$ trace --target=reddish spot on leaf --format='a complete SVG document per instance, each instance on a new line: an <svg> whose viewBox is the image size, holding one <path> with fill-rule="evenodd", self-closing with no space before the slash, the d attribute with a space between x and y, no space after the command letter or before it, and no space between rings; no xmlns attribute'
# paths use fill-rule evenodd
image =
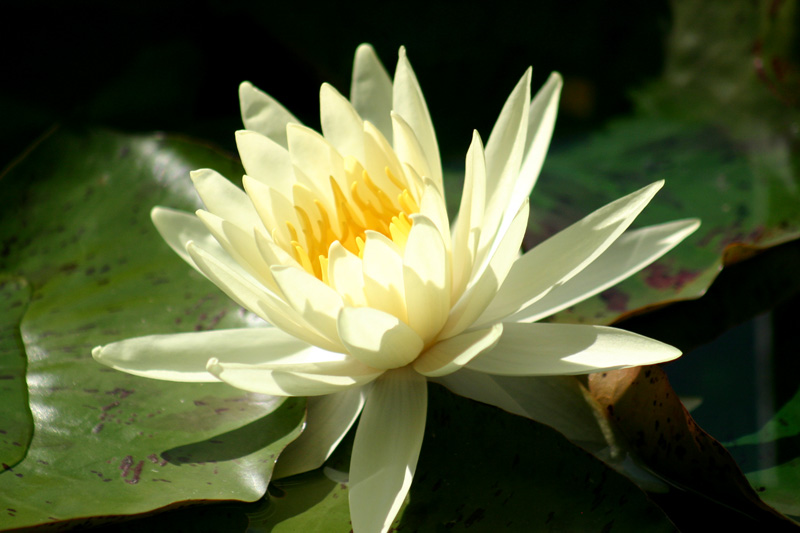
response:
<svg viewBox="0 0 800 533"><path fill-rule="evenodd" d="M679 270L676 274L672 274L667 267L659 263L650 266L646 269L647 275L645 281L650 287L661 290L672 289L679 289L698 276L699 272L696 272L685 269Z"/></svg>
<svg viewBox="0 0 800 533"><path fill-rule="evenodd" d="M629 295L616 288L611 288L601 293L600 297L605 303L607 308L612 311L622 312L627 310L627 307L629 299Z"/></svg>

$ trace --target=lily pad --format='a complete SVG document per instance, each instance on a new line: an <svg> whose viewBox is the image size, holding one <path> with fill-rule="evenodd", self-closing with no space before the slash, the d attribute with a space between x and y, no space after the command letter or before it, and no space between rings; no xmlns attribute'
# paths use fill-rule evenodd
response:
<svg viewBox="0 0 800 533"><path fill-rule="evenodd" d="M577 449L556 432L544 426L456 396L436 385L431 385L426 433L416 475L406 504L393 525L398 531L454 531L505 528L511 531L555 530L574 531L674 531L674 526L633 484L586 453ZM345 440L323 470L275 482L265 509L251 514L250 532L350 532L347 492L347 475L350 445Z"/></svg>
<svg viewBox="0 0 800 533"><path fill-rule="evenodd" d="M0 356L0 462L3 470L12 467L24 457L33 432L33 420L28 406L27 387L25 380L26 359L22 340L19 334L19 323L30 298L30 287L23 278L8 277L0 280Z"/></svg>
<svg viewBox="0 0 800 533"><path fill-rule="evenodd" d="M120 373L96 363L89 354L94 346L137 335L245 326L253 320L176 256L161 240L149 219L150 208L159 203L191 209L199 204L187 175L191 168L210 166L240 176L239 164L202 145L159 135L134 137L103 131L81 134L55 131L2 177L4 189L0 235L3 251L0 270L29 280L30 302L21 315L19 329L3 329L5 345L19 338L27 358L27 390L36 431L24 460L0 474L0 508L4 509L3 526L13 528L84 517L141 513L186 500L258 500L265 491L275 459L285 445L298 435L304 418L304 401L244 393L221 383L183 384L155 381Z"/></svg>

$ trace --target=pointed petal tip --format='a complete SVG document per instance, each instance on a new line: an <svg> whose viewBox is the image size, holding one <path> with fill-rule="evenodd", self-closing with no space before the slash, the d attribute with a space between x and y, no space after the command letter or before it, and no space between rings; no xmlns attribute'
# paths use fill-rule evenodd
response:
<svg viewBox="0 0 800 533"><path fill-rule="evenodd" d="M92 356L95 360L100 361L103 348L103 346L98 345L93 348L91 352Z"/></svg>

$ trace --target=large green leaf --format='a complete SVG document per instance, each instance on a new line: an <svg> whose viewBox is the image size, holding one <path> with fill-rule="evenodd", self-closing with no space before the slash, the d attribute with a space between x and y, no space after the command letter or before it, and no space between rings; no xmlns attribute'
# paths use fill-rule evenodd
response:
<svg viewBox="0 0 800 533"><path fill-rule="evenodd" d="M630 482L589 455L573 447L559 434L546 427L455 396L437 386L431 386L425 439L409 500L394 524L398 531L448 531L506 529L513 531L553 530L561 531L673 531L674 527L654 505ZM271 490L266 508L251 515L250 532L349 532L350 528L347 494L347 476L350 442L346 440L324 470L276 482Z"/></svg>
<svg viewBox="0 0 800 533"><path fill-rule="evenodd" d="M160 136L130 137L102 131L84 134L54 132L2 177L3 184L0 270L24 277L30 288L3 286L22 302L26 289L32 293L28 307L11 307L22 315L19 328L4 328L3 342L7 347L17 341L27 356L28 393L35 426L34 436L24 460L0 474L0 506L8 510L3 525L13 527L98 515L140 513L185 500L256 500L264 493L276 455L299 433L304 414L303 401L248 394L223 384L179 384L138 378L104 367L91 359L91 347L137 335L245 326L253 320L182 261L163 242L149 221L149 211L156 203L191 209L198 204L187 174L191 168L212 166L233 176L242 174L236 162L196 143Z"/></svg>
<svg viewBox="0 0 800 533"><path fill-rule="evenodd" d="M28 407L27 388L25 381L26 359L22 340L19 333L19 323L30 298L30 288L24 279L12 277L0 279L0 356L0 462L3 470L13 466L24 457L33 431L33 421Z"/></svg>

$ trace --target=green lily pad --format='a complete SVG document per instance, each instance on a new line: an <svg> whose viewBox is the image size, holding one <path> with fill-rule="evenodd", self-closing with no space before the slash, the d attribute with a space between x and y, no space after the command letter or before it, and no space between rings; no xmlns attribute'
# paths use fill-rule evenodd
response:
<svg viewBox="0 0 800 533"><path fill-rule="evenodd" d="M393 526L399 531L448 531L504 529L511 531L674 531L674 526L632 483L586 453L577 449L556 432L544 426L453 395L440 387L431 384L426 433L410 496ZM265 508L251 514L250 532L350 532L347 483L350 442L345 440L324 469L276 482L271 488Z"/></svg>
<svg viewBox="0 0 800 533"><path fill-rule="evenodd" d="M28 406L27 387L25 380L26 359L22 340L19 334L19 324L30 298L30 288L25 279L11 277L0 279L0 354L0 462L3 470L12 467L24 457L33 432L33 420Z"/></svg>
<svg viewBox="0 0 800 533"><path fill-rule="evenodd" d="M81 134L54 132L2 177L4 188L0 237L3 249L0 270L28 279L31 298L17 328L4 328L3 343L19 339L27 357L27 390L36 431L24 460L0 474L0 503L4 526L12 528L91 516L141 513L186 500L258 500L265 491L276 456L299 432L304 416L304 401L245 393L221 383L183 384L155 381L124 374L94 362L91 347L137 335L247 326L254 320L176 256L160 238L149 220L149 211L156 203L192 209L198 202L187 175L191 168L212 166L231 175L242 175L237 163L199 144L158 135L134 137L104 131Z"/></svg>
<svg viewBox="0 0 800 533"><path fill-rule="evenodd" d="M800 460L797 443L800 438L800 391L793 398L779 409L771 420L755 433L738 438L726 445L735 454L746 451L748 447L758 447L757 463L751 465L751 471L747 472L747 477L763 499L777 509L800 520Z"/></svg>

